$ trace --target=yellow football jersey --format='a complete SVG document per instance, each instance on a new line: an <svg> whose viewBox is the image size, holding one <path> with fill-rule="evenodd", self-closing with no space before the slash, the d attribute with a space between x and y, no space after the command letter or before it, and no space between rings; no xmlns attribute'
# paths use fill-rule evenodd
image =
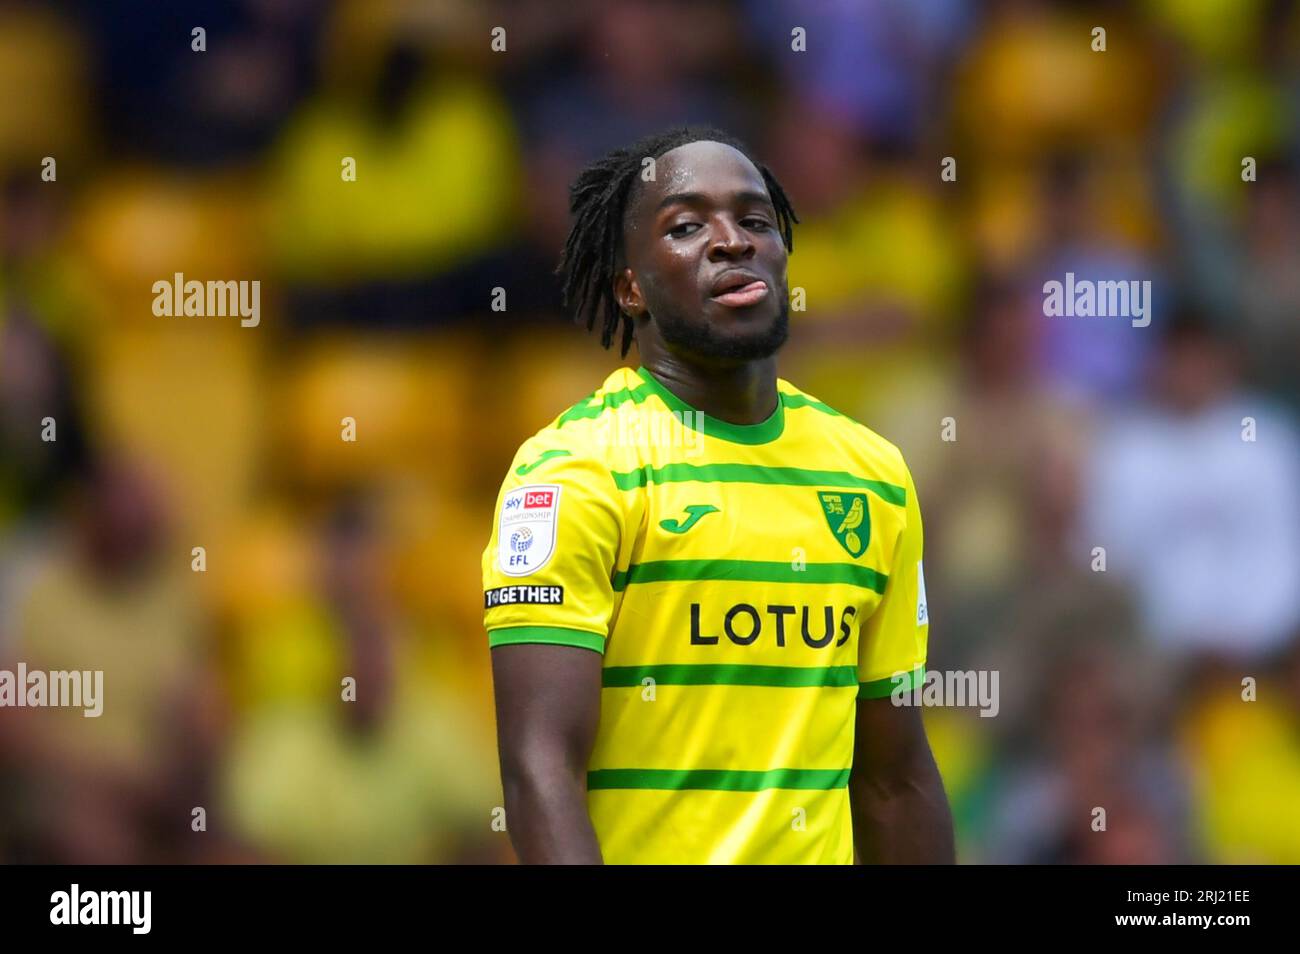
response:
<svg viewBox="0 0 1300 954"><path fill-rule="evenodd" d="M929 625L922 568L922 524L913 482L899 450L875 433L778 378L779 404L768 421L737 426L702 414L675 396L645 369L620 368L588 398L564 412L520 447L499 493L492 536L482 556L488 645L549 642L603 653L601 713L587 780L588 806L603 857L609 863L852 863L854 854L847 784L853 757L856 698L884 696L922 684Z"/></svg>

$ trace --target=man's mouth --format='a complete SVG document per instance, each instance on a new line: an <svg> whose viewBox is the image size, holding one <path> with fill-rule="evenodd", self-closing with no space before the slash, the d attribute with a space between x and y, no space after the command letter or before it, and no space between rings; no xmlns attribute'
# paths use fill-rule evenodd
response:
<svg viewBox="0 0 1300 954"><path fill-rule="evenodd" d="M762 301L769 293L769 288L766 282L760 279L755 279L745 282L741 276L730 280L725 279L714 288L722 288L711 296L712 300L729 307L747 307Z"/></svg>

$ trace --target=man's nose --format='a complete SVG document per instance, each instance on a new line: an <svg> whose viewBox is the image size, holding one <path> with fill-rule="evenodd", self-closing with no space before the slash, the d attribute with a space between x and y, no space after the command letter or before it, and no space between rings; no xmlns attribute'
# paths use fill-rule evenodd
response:
<svg viewBox="0 0 1300 954"><path fill-rule="evenodd" d="M737 222L725 216L719 218L715 224L709 251L710 259L717 260L725 258L748 257L754 253L755 247L749 233Z"/></svg>

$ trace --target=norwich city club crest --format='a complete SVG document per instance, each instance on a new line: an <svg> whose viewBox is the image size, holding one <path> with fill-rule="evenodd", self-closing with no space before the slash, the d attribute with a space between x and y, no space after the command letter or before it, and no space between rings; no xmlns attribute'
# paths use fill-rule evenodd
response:
<svg viewBox="0 0 1300 954"><path fill-rule="evenodd" d="M835 537L853 558L860 557L868 547L870 536L870 513L865 495L856 493L819 492L818 495L829 526Z"/></svg>

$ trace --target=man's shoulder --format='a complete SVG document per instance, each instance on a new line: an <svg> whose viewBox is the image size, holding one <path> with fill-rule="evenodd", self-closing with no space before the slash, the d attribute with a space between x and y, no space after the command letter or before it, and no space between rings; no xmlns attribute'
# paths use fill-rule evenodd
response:
<svg viewBox="0 0 1300 954"><path fill-rule="evenodd" d="M620 367L611 372L598 387L586 396L558 414L543 430L563 431L568 435L589 436L593 430L593 424L609 412L630 404L635 405L642 403L651 392L646 382L636 370L628 367Z"/></svg>
<svg viewBox="0 0 1300 954"><path fill-rule="evenodd" d="M625 404L643 400L645 394L637 389L644 383L632 368L622 367L612 372L589 394L557 414L552 420L521 443L510 466L511 474L521 479L542 471L559 472L581 470L594 464L608 468L609 444L601 419Z"/></svg>
<svg viewBox="0 0 1300 954"><path fill-rule="evenodd" d="M778 389L791 426L819 433L843 447L850 453L872 463L872 470L882 470L901 480L906 472L906 465L900 448L890 440L857 419L801 389L785 379L778 378Z"/></svg>

